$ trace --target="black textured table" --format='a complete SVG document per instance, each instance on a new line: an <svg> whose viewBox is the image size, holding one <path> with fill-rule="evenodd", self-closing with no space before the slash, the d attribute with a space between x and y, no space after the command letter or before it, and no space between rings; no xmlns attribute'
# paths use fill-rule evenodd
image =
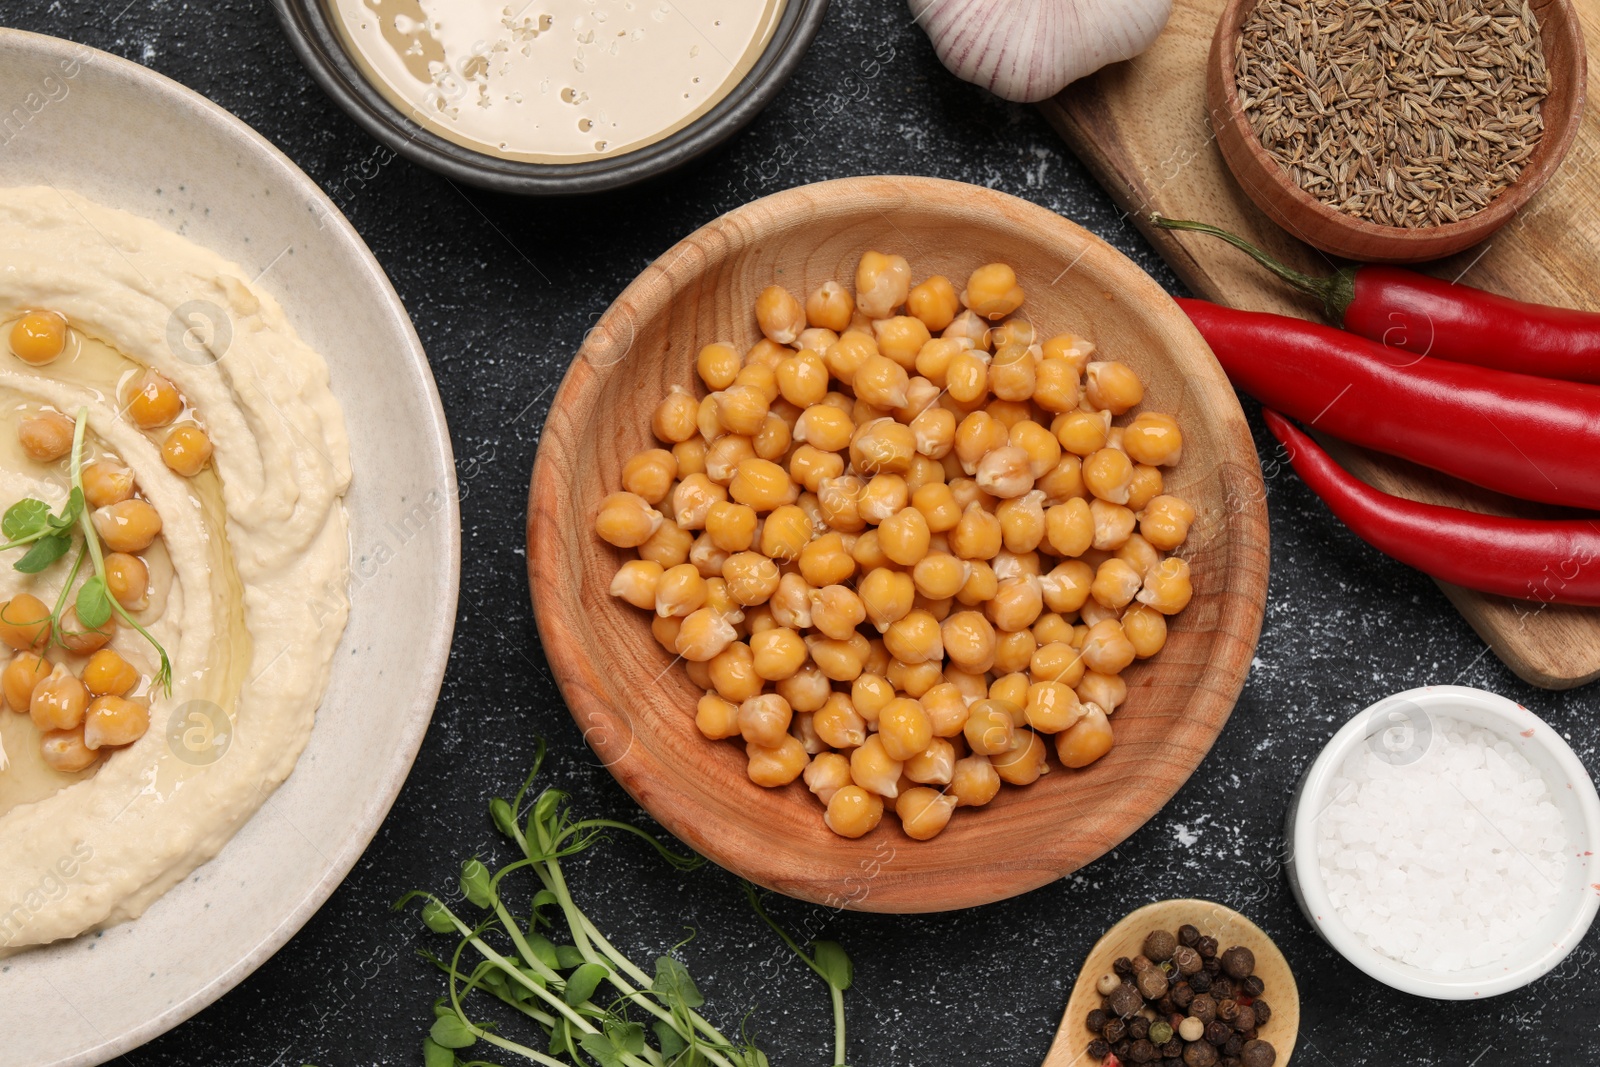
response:
<svg viewBox="0 0 1600 1067"><path fill-rule="evenodd" d="M454 650L432 728L397 804L353 874L294 940L230 995L125 1061L167 1067L416 1064L442 980L415 952L438 941L390 904L408 888L449 888L459 862L487 837L486 796L516 789L539 734L553 745L548 780L571 791L581 812L646 822L584 746L543 663L531 617L522 544L526 487L548 402L587 326L652 258L691 230L747 200L796 184L861 173L919 173L989 185L1059 211L1122 249L1175 292L1176 281L1031 108L1008 105L945 74L899 0L837 0L803 70L754 125L697 169L638 191L584 202L545 203L480 195L389 156L327 100L294 58L267 4L242 0L160 5L6 0L0 21L103 48L170 75L232 110L278 145L338 201L389 273L427 348L450 421L462 490L464 568ZM1245 911L1278 940L1296 970L1305 1009L1295 1064L1566 1064L1600 1063L1594 1028L1600 988L1589 986L1599 934L1593 934L1548 978L1482 1005L1419 1001L1375 984L1330 952L1296 911L1279 865L1285 797L1311 758L1346 718L1384 695L1421 684L1457 682L1502 692L1538 711L1596 768L1594 689L1551 694L1523 686L1487 651L1429 580L1377 555L1340 527L1291 475L1268 481L1274 552L1270 601L1254 669L1238 708L1210 756L1172 802L1124 845L1074 876L1013 901L963 913L910 917L834 914L774 897L778 917L842 941L856 961L856 987L846 996L854 1067L1039 1064L1051 1040L1080 960L1103 929L1135 906L1169 896L1206 895ZM680 876L634 845L618 841L570 864L575 893L623 950L646 961L695 931L682 952L720 1022L736 1030L744 1016L777 1067L828 1063L831 1021L822 985L781 952L748 910L735 879L714 867ZM107 974L97 995L115 996L120 976Z"/></svg>

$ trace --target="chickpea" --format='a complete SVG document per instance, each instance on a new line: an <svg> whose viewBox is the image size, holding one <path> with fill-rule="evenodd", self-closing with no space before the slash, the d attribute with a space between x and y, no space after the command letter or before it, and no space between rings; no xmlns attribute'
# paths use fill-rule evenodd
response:
<svg viewBox="0 0 1600 1067"><path fill-rule="evenodd" d="M1006 264L994 263L979 267L969 276L965 290L960 295L961 304L991 321L1003 318L1017 309L1024 301L1024 292L1018 285L1014 270Z"/></svg>
<svg viewBox="0 0 1600 1067"><path fill-rule="evenodd" d="M949 785L953 776L956 748L950 741L935 735L926 749L905 761L904 773L910 781L922 784Z"/></svg>
<svg viewBox="0 0 1600 1067"><path fill-rule="evenodd" d="M850 681L859 676L870 652L870 648L865 638L857 632L844 639L821 637L807 637L806 642L811 657L823 674L833 681Z"/></svg>
<svg viewBox="0 0 1600 1067"><path fill-rule="evenodd" d="M1052 336L1041 345L1044 358L1058 358L1067 361L1081 374L1085 370L1089 358L1097 348L1093 342L1069 333Z"/></svg>
<svg viewBox="0 0 1600 1067"><path fill-rule="evenodd" d="M931 535L946 533L954 529L959 523L962 516L962 509L957 503L950 487L943 483L931 483L920 487L912 494L910 504L921 512Z"/></svg>
<svg viewBox="0 0 1600 1067"><path fill-rule="evenodd" d="M1046 412L1062 413L1075 410L1078 406L1081 396L1079 369L1068 360L1056 358L1040 358L1035 369L1035 386L1032 396L1033 401Z"/></svg>
<svg viewBox="0 0 1600 1067"><path fill-rule="evenodd" d="M84 719L84 744L91 749L128 745L138 740L147 732L150 724L149 708L145 702L116 695L104 695L96 698L90 703Z"/></svg>
<svg viewBox="0 0 1600 1067"><path fill-rule="evenodd" d="M705 457L705 476L715 483L725 487L731 482L739 462L756 456L752 438L734 434L726 434L713 441L708 448Z"/></svg>
<svg viewBox="0 0 1600 1067"><path fill-rule="evenodd" d="M636 550L642 559L659 564L663 569L689 561L697 542L696 536L673 522L663 521L653 534ZM709 573L718 573L721 567L719 562ZM696 559L697 566L703 561ZM706 570L702 569L703 577Z"/></svg>
<svg viewBox="0 0 1600 1067"><path fill-rule="evenodd" d="M806 661L808 653L804 641L796 631L780 626L753 635L750 640L755 670L758 676L769 681L777 681L793 675Z"/></svg>
<svg viewBox="0 0 1600 1067"><path fill-rule="evenodd" d="M24 452L30 458L39 462L51 462L65 456L71 451L74 438L75 426L74 420L60 413L46 411L23 419L18 426L19 441Z"/></svg>
<svg viewBox="0 0 1600 1067"><path fill-rule="evenodd" d="M9 336L10 347L14 355L29 365L42 366L51 362L63 352L67 341L67 321L64 316L52 311L36 310L23 314L13 326Z"/></svg>
<svg viewBox="0 0 1600 1067"><path fill-rule="evenodd" d="M997 348L989 364L987 373L989 389L1000 401L1025 402L1031 398L1036 387L1035 350L1023 345L1008 345Z"/></svg>
<svg viewBox="0 0 1600 1067"><path fill-rule="evenodd" d="M878 526L878 539L884 553L891 561L902 566L912 566L928 554L931 534L926 521L921 512L912 507L905 507Z"/></svg>
<svg viewBox="0 0 1600 1067"><path fill-rule="evenodd" d="M912 571L912 578L918 594L934 600L941 600L954 597L965 583L971 572L971 564L947 552L931 552L916 563Z"/></svg>
<svg viewBox="0 0 1600 1067"><path fill-rule="evenodd" d="M819 506L822 519L833 530L848 534L858 533L866 528L866 519L860 515L861 498L865 490L865 483L855 475L823 478L817 492Z"/></svg>
<svg viewBox="0 0 1600 1067"><path fill-rule="evenodd" d="M1087 766L1104 756L1113 747L1114 739L1111 726L1103 710L1095 704L1087 704L1083 717L1072 727L1056 736L1057 753L1063 765L1069 768L1079 768Z"/></svg>
<svg viewBox="0 0 1600 1067"><path fill-rule="evenodd" d="M746 505L723 500L713 502L707 511L704 522L705 532L717 548L730 553L747 551L752 546L758 521L756 511Z"/></svg>
<svg viewBox="0 0 1600 1067"><path fill-rule="evenodd" d="M678 465L678 474L682 478L695 473L704 473L705 469L704 459L707 448L706 442L696 432L688 440L674 444L671 450Z"/></svg>
<svg viewBox="0 0 1600 1067"><path fill-rule="evenodd" d="M766 788L776 788L791 783L801 776L809 761L801 742L792 736L785 735L778 745L771 747L750 743L746 743L747 773L752 782Z"/></svg>
<svg viewBox="0 0 1600 1067"><path fill-rule="evenodd" d="M664 449L657 448L643 451L630 458L624 465L621 478L623 489L634 494L653 506L665 499L678 474L677 461L671 452Z"/></svg>
<svg viewBox="0 0 1600 1067"><path fill-rule="evenodd" d="M848 290L837 282L831 280L824 283L807 298L805 307L806 319L811 326L842 332L850 325L855 309L855 303Z"/></svg>
<svg viewBox="0 0 1600 1067"><path fill-rule="evenodd" d="M682 627L683 620L672 617L663 617L657 616L652 618L650 625L653 638L667 651L676 654L676 638Z"/></svg>
<svg viewBox="0 0 1600 1067"><path fill-rule="evenodd" d="M1124 633L1121 622L1113 618L1097 623L1091 627L1082 649L1083 658L1088 669L1099 673L1111 675L1118 674L1136 659L1135 648Z"/></svg>
<svg viewBox="0 0 1600 1067"><path fill-rule="evenodd" d="M1046 747L1039 734L1027 729L1018 729L1015 734L1010 749L997 754L990 754L989 758L996 774L1006 783L1021 786L1030 785L1049 770Z"/></svg>
<svg viewBox="0 0 1600 1067"><path fill-rule="evenodd" d="M1095 452L1082 461L1082 473L1085 486L1095 497L1110 503L1125 505L1129 499L1133 476L1133 465L1127 454L1110 446Z"/></svg>
<svg viewBox="0 0 1600 1067"><path fill-rule="evenodd" d="M112 460L99 460L85 465L81 472L85 500L92 509L129 499L134 493L134 476L132 470Z"/></svg>
<svg viewBox="0 0 1600 1067"><path fill-rule="evenodd" d="M142 429L152 429L166 425L174 420L182 412L183 400L177 389L170 380L153 370L147 369L132 380L125 402L125 410L134 423Z"/></svg>
<svg viewBox="0 0 1600 1067"><path fill-rule="evenodd" d="M1057 505L1074 498L1086 498L1087 494L1082 478L1080 457L1067 453L1048 471L1036 480L1035 487L1045 494L1046 505Z"/></svg>
<svg viewBox="0 0 1600 1067"><path fill-rule="evenodd" d="M808 788L825 806L839 790L852 784L848 759L837 752L821 752L814 757L803 773L803 779Z"/></svg>
<svg viewBox="0 0 1600 1067"><path fill-rule="evenodd" d="M948 795L954 797L957 807L974 807L986 805L998 794L1002 782L988 756L981 754L971 754L955 761Z"/></svg>
<svg viewBox="0 0 1600 1067"><path fill-rule="evenodd" d="M840 836L854 839L862 836L876 828L881 821L884 808L883 800L880 796L852 783L838 789L828 801L824 820L829 829Z"/></svg>
<svg viewBox="0 0 1600 1067"><path fill-rule="evenodd" d="M989 688L987 695L988 699L1001 701L1015 707L1013 718L1019 720L1022 716L1022 709L1026 703L1030 680L1028 676L1019 672L1004 672L996 671L997 676Z"/></svg>
<svg viewBox="0 0 1600 1067"><path fill-rule="evenodd" d="M931 722L918 701L908 697L897 697L886 704L879 712L877 737L881 740L885 754L892 760L904 762L910 760L927 749L933 738Z"/></svg>
<svg viewBox="0 0 1600 1067"><path fill-rule="evenodd" d="M991 560L1000 552L1003 545L1003 529L999 518L975 501L966 506L956 527L949 532L949 544L952 554L967 560Z"/></svg>
<svg viewBox="0 0 1600 1067"><path fill-rule="evenodd" d="M872 732L861 746L857 747L850 755L852 777L854 784L886 798L892 799L898 795L903 762L888 756L882 736Z"/></svg>
<svg viewBox="0 0 1600 1067"><path fill-rule="evenodd" d="M1004 499L1022 496L1033 488L1034 480L1030 455L1022 447L1007 445L986 453L976 466L975 479L982 489L996 497Z"/></svg>
<svg viewBox="0 0 1600 1067"><path fill-rule="evenodd" d="M793 450L790 456L788 471L791 479L808 492L819 493L823 480L840 477L844 470L844 458L835 453L828 452L807 444L802 444Z"/></svg>
<svg viewBox="0 0 1600 1067"><path fill-rule="evenodd" d="M1120 675L1105 674L1089 669L1074 689L1080 699L1085 705L1094 704L1110 714L1127 699L1127 684Z"/></svg>
<svg viewBox="0 0 1600 1067"><path fill-rule="evenodd" d="M52 664L34 652L20 651L13 657L0 674L0 687L3 691L5 703L15 713L26 713L30 710L32 695L36 687L52 673Z"/></svg>
<svg viewBox="0 0 1600 1067"><path fill-rule="evenodd" d="M1089 362L1086 373L1085 399L1092 408L1108 412L1112 415L1121 415L1141 402L1143 398L1143 387L1134 371L1122 362Z"/></svg>
<svg viewBox="0 0 1600 1067"><path fill-rule="evenodd" d="M1004 424L993 418L987 411L979 410L966 415L957 426L953 447L965 473L974 474L983 459L992 452L1008 444L1008 431Z"/></svg>
<svg viewBox="0 0 1600 1067"><path fill-rule="evenodd" d="M44 733L41 739L41 754L44 761L51 769L61 773L75 773L88 769L99 757L99 752L86 746L83 727L68 730L54 730Z"/></svg>
<svg viewBox="0 0 1600 1067"><path fill-rule="evenodd" d="M866 573L858 585L858 592L868 619L882 631L909 613L915 596L914 582L910 575L879 566Z"/></svg>
<svg viewBox="0 0 1600 1067"><path fill-rule="evenodd" d="M968 610L955 613L947 617L941 625L941 639L945 653L951 663L960 669L977 674L988 670L993 666L996 641L995 630L987 618L978 611Z"/></svg>
<svg viewBox="0 0 1600 1067"><path fill-rule="evenodd" d="M992 598L998 587L998 579L991 565L983 560L968 560L970 567L969 577L956 596L958 602L966 606L973 607L980 606Z"/></svg>
<svg viewBox="0 0 1600 1067"><path fill-rule="evenodd" d="M1177 422L1170 416L1154 412L1142 412L1124 429L1123 447L1136 462L1156 466L1176 465L1182 458L1182 436Z"/></svg>
<svg viewBox="0 0 1600 1067"><path fill-rule="evenodd" d="M1055 468L1062 458L1062 451L1058 440L1044 427L1030 419L1024 418L1011 424L1008 436L1009 444L1020 448L1029 456L1029 470L1031 477L1038 480Z"/></svg>
<svg viewBox="0 0 1600 1067"><path fill-rule="evenodd" d="M712 394L708 398L714 405L717 420L721 428L728 433L752 437L761 430L770 411L770 400L757 385L741 384L737 382L725 390ZM706 428L702 426L701 431L703 435Z"/></svg>
<svg viewBox="0 0 1600 1067"><path fill-rule="evenodd" d="M170 469L184 477L194 477L206 466L213 454L213 445L207 433L195 424L184 424L171 428L162 446L163 461Z"/></svg>
<svg viewBox="0 0 1600 1067"><path fill-rule="evenodd" d="M867 617L865 605L857 593L846 586L834 584L813 591L811 595L811 616L813 626L827 637L845 641Z"/></svg>
<svg viewBox="0 0 1600 1067"><path fill-rule="evenodd" d="M1132 645L1138 658L1143 659L1154 655L1165 646L1167 635L1167 625L1165 616L1147 605L1133 604L1124 614L1121 621L1125 634Z"/></svg>
<svg viewBox="0 0 1600 1067"><path fill-rule="evenodd" d="M994 596L985 607L985 612L990 621L1001 631L1018 632L1032 625L1043 609L1042 586L1038 578L1030 574L1001 580Z"/></svg>
<svg viewBox="0 0 1600 1067"><path fill-rule="evenodd" d="M709 662L722 653L736 641L737 636L733 623L719 614L707 608L700 608L685 616L674 640L674 650L686 659L697 662Z"/></svg>
<svg viewBox="0 0 1600 1067"><path fill-rule="evenodd" d="M47 677L35 686L31 695L29 710L34 725L41 730L69 730L78 727L82 722L89 700L88 692L82 681L71 673L64 665L57 663Z"/></svg>
<svg viewBox="0 0 1600 1067"><path fill-rule="evenodd" d="M705 580L693 564L685 563L666 569L656 581L656 594L653 608L659 616L686 617L704 605L707 598L707 588Z"/></svg>
<svg viewBox="0 0 1600 1067"><path fill-rule="evenodd" d="M35 596L21 592L0 606L0 640L14 649L39 652L48 645L51 634L51 610Z"/></svg>
<svg viewBox="0 0 1600 1067"><path fill-rule="evenodd" d="M906 834L916 840L928 840L938 835L947 826L956 805L956 799L928 786L917 786L903 791L896 800L895 808Z"/></svg>
<svg viewBox="0 0 1600 1067"><path fill-rule="evenodd" d="M969 349L957 352L949 358L945 371L946 389L953 400L963 404L972 404L982 399L988 392L988 360L982 352Z"/></svg>
<svg viewBox="0 0 1600 1067"><path fill-rule="evenodd" d="M740 736L739 707L713 692L707 692L697 702L695 722L702 735L711 740L721 740Z"/></svg>
<svg viewBox="0 0 1600 1067"><path fill-rule="evenodd" d="M792 710L786 699L771 693L756 696L742 702L739 707L738 718L741 736L748 742L771 748L779 746L787 735L792 719Z"/></svg>
<svg viewBox="0 0 1600 1067"><path fill-rule="evenodd" d="M85 654L93 652L103 647L113 638L116 627L116 615L112 615L98 628L89 628L80 621L75 606L66 609L61 615L57 629L57 637L61 645L71 652Z"/></svg>
<svg viewBox="0 0 1600 1067"><path fill-rule="evenodd" d="M782 286L772 285L765 288L758 296L755 303L755 313L758 325L767 338L779 345L789 345L793 343L807 324L804 310L800 302Z"/></svg>
<svg viewBox="0 0 1600 1067"><path fill-rule="evenodd" d="M930 612L919 610L912 610L903 617L891 623L883 632L885 646L894 658L908 664L940 661L944 655L940 625Z"/></svg>
<svg viewBox="0 0 1600 1067"><path fill-rule="evenodd" d="M910 267L903 257L870 251L863 254L858 263L855 279L856 307L870 319L879 319L890 315L907 300L910 287Z"/></svg>
<svg viewBox="0 0 1600 1067"><path fill-rule="evenodd" d="M853 385L855 374L868 359L879 354L876 342L871 334L857 329L850 329L841 333L838 341L831 345L823 354L824 361L831 376L847 386Z"/></svg>
<svg viewBox="0 0 1600 1067"><path fill-rule="evenodd" d="M920 319L906 314L877 320L872 325L875 340L881 354L908 371L915 367L917 357L923 346L931 340L929 329Z"/></svg>
<svg viewBox="0 0 1600 1067"><path fill-rule="evenodd" d="M1188 562L1181 558L1170 555L1146 573L1144 579L1144 587L1135 598L1164 615L1174 615L1188 605L1193 593Z"/></svg>
<svg viewBox="0 0 1600 1067"><path fill-rule="evenodd" d="M814 664L807 663L788 677L777 682L774 687L777 693L789 702L794 712L810 714L820 710L832 694L831 683Z"/></svg>
<svg viewBox="0 0 1600 1067"><path fill-rule="evenodd" d="M764 686L763 680L755 673L752 654L748 645L736 640L709 661L709 671L713 685L718 695L731 702L740 704L760 694Z"/></svg>
<svg viewBox="0 0 1600 1067"><path fill-rule="evenodd" d="M1156 497L1148 503L1139 518L1140 534L1156 549L1170 551L1180 546L1186 539L1196 514L1193 507L1179 497L1163 495Z"/></svg>
<svg viewBox="0 0 1600 1067"><path fill-rule="evenodd" d="M1010 750L1016 731L1016 723L1023 713L1018 705L1004 700L986 699L975 703L970 707L967 721L963 729L963 735L971 751L976 754L991 756Z"/></svg>
<svg viewBox="0 0 1600 1067"><path fill-rule="evenodd" d="M909 290L907 298L907 311L921 321L929 331L940 331L949 326L960 309L959 297L949 279L941 275L934 275Z"/></svg>
<svg viewBox="0 0 1600 1067"><path fill-rule="evenodd" d="M865 474L892 473L903 473L909 469L911 460L915 454L915 437L909 426L900 424L889 418L880 418L858 427L850 443L851 462L858 471Z"/></svg>
<svg viewBox="0 0 1600 1067"><path fill-rule="evenodd" d="M854 537L849 553L863 572L881 568L893 568L893 564L883 552L879 541L878 532L875 528L865 530Z"/></svg>
<svg viewBox="0 0 1600 1067"><path fill-rule="evenodd" d="M1102 563L1097 571L1090 590L1093 599L1108 609L1118 610L1127 607L1143 584L1142 575L1131 565L1123 560L1114 558Z"/></svg>
<svg viewBox="0 0 1600 1067"><path fill-rule="evenodd" d="M628 548L640 546L655 532L664 520L662 514L654 509L642 498L630 492L619 492L608 495L602 502L595 520L595 531L602 539L615 546ZM137 552L149 546L161 529L159 516L149 504L137 499L130 499L97 509L93 514L97 532L108 545L118 552Z"/></svg>
<svg viewBox="0 0 1600 1067"><path fill-rule="evenodd" d="M1055 734L1070 727L1082 717L1083 709L1075 692L1066 684L1056 681L1036 682L1029 687L1028 702L1024 708L1024 716L1029 726L1040 733Z"/></svg>
<svg viewBox="0 0 1600 1067"><path fill-rule="evenodd" d="M697 355L696 364L697 374L709 390L716 391L725 389L732 384L741 368L742 361L740 355L730 342L720 341L703 346Z"/></svg>
<svg viewBox="0 0 1600 1067"><path fill-rule="evenodd" d="M778 399L779 393L776 383L775 374L776 367L785 359L793 355L796 349L788 345L779 344L764 336L757 341L744 356L743 365L735 379L735 385L743 384L757 387L770 404Z"/></svg>
<svg viewBox="0 0 1600 1067"><path fill-rule="evenodd" d="M1029 628L1017 631L1001 631L997 636L994 667L994 671L1007 674L1020 674L1028 670L1033 655L1037 648L1037 641ZM1024 699L1020 698L1015 703L1024 703Z"/></svg>
<svg viewBox="0 0 1600 1067"><path fill-rule="evenodd" d="M996 517L1000 520L1005 550L1012 553L1032 553L1044 541L1046 530L1044 505L1045 493L1039 490L1031 490L1023 495L1003 501L996 509Z"/></svg>
<svg viewBox="0 0 1600 1067"><path fill-rule="evenodd" d="M861 517L871 523L881 523L908 506L909 492L905 479L897 474L879 474L869 480L862 493L858 508Z"/></svg>
<svg viewBox="0 0 1600 1067"><path fill-rule="evenodd" d="M1145 464L1135 464L1133 477L1129 487L1129 498L1125 505L1134 512L1142 511L1151 500L1160 495L1163 488L1163 478L1158 468Z"/></svg>
<svg viewBox="0 0 1600 1067"><path fill-rule="evenodd" d="M1054 640L1047 643L1041 642L1032 655L1029 665L1029 675L1033 682L1056 682L1071 687L1077 686L1086 672L1081 651L1065 641Z"/></svg>
<svg viewBox="0 0 1600 1067"><path fill-rule="evenodd" d="M753 457L738 461L725 495L759 512L769 512L798 499L799 490L783 467L769 460ZM688 480L680 484L680 490ZM684 525L681 516L678 523Z"/></svg>
<svg viewBox="0 0 1600 1067"><path fill-rule="evenodd" d="M828 744L839 749L858 747L865 742L867 734L867 723L855 708L847 694L834 692L830 694L823 706L813 714L813 725L819 736Z"/></svg>

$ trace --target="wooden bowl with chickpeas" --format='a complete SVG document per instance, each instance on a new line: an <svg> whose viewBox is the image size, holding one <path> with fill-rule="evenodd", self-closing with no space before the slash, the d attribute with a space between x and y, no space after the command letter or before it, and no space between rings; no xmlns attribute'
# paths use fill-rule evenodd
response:
<svg viewBox="0 0 1600 1067"><path fill-rule="evenodd" d="M981 187L920 177L862 177L802 186L735 209L672 247L625 290L591 331L554 400L533 473L527 528L530 583L542 646L584 737L619 781L666 829L734 873L779 892L829 906L890 913L951 910L1011 897L1070 873L1116 846L1163 806L1208 752L1241 690L1261 626L1267 582L1268 536L1260 468L1239 403L1203 340L1155 281L1101 240L1045 209Z"/></svg>

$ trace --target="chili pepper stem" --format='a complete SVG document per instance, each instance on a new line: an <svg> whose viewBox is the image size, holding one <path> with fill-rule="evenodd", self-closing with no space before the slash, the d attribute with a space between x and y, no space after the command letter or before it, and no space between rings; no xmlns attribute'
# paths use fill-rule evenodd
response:
<svg viewBox="0 0 1600 1067"><path fill-rule="evenodd" d="M1151 223L1161 228L1197 232L1216 237L1243 251L1264 267L1298 291L1318 299L1330 321L1342 325L1344 314L1354 298L1355 268L1341 268L1331 276L1319 278L1293 269L1241 237L1219 227L1198 221L1173 219L1154 213L1150 216Z"/></svg>

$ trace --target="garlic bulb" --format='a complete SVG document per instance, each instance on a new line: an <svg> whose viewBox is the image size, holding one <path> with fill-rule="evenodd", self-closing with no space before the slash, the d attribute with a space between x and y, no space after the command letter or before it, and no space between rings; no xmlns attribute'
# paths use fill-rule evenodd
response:
<svg viewBox="0 0 1600 1067"><path fill-rule="evenodd" d="M1052 96L1068 84L1111 63L1131 58L1145 50L1161 32L1172 10L1172 0L909 0L911 11L930 38L943 64L959 77L1010 101L1033 102Z"/></svg>

